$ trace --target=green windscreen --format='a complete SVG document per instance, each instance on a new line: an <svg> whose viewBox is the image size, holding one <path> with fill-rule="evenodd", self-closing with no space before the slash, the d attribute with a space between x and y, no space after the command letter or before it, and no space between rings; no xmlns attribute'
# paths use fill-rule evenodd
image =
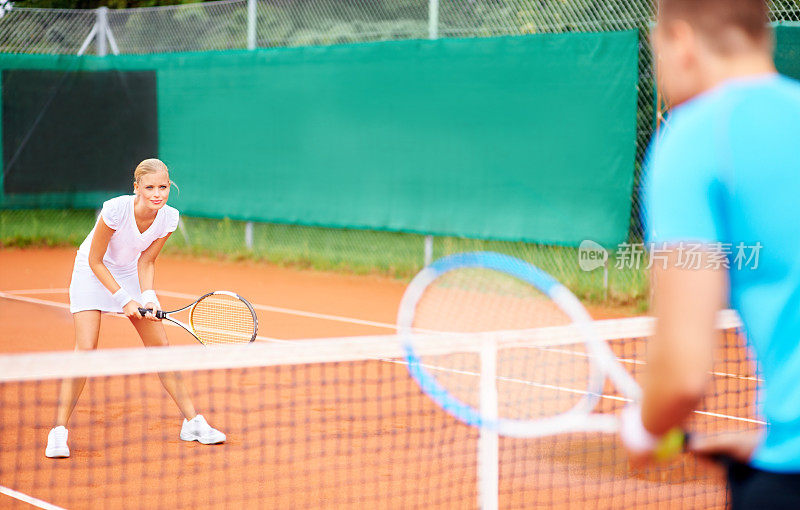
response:
<svg viewBox="0 0 800 510"><path fill-rule="evenodd" d="M588 238L609 246L625 240L628 231L635 156L638 36L637 31L596 34L560 34L461 40L415 41L218 53L104 57L0 57L2 68L39 68L78 71L156 72L158 155L169 165L180 190L169 201L188 215L338 227L354 227L572 245ZM57 205L59 199L74 204L81 193L15 192L4 187L1 205L8 207ZM107 168L128 179L134 166ZM88 193L85 201L97 200L97 193ZM109 196L128 189L107 189Z"/></svg>
<svg viewBox="0 0 800 510"><path fill-rule="evenodd" d="M776 43L775 60L778 71L787 76L800 80L800 23L788 24L779 24L775 27Z"/></svg>

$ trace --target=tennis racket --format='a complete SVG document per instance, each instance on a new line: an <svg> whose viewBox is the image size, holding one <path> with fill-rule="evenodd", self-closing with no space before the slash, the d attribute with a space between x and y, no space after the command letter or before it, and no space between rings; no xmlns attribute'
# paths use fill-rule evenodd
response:
<svg viewBox="0 0 800 510"><path fill-rule="evenodd" d="M617 432L621 423L617 413L623 405L640 402L642 391L631 375L624 369L608 344L599 337L585 308L570 291L545 272L517 258L490 252L477 252L453 255L440 259L420 272L409 285L402 299L398 315L399 331L409 371L425 393L445 410L464 423L494 431L499 435L521 438L541 437L572 432ZM678 453L683 445L683 435L671 438L664 458Z"/></svg>
<svg viewBox="0 0 800 510"><path fill-rule="evenodd" d="M202 344L207 345L234 344L249 343L256 339L258 324L257 316L252 306L247 300L235 293L227 291L214 291L206 294L187 306L171 311L156 311L156 318L165 319L183 328ZM188 324L172 316L185 311L188 315ZM139 312L143 316L153 309L139 308Z"/></svg>

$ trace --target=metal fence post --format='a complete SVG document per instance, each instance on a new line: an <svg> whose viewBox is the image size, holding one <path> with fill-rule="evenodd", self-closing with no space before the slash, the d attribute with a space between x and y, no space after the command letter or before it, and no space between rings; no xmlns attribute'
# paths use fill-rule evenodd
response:
<svg viewBox="0 0 800 510"><path fill-rule="evenodd" d="M108 20L108 7L100 7L95 10L96 14L96 19L92 29L83 42L77 53L78 56L82 56L86 51L93 40L95 40L96 46L96 51L98 56L106 56L108 53L108 46L110 45L112 51L115 55L119 55L119 49L110 28Z"/></svg>
<svg viewBox="0 0 800 510"><path fill-rule="evenodd" d="M427 235L424 239L424 264L427 268L433 261L433 236Z"/></svg>
<svg viewBox="0 0 800 510"><path fill-rule="evenodd" d="M252 50L256 49L257 21L257 0L248 0L247 30L247 46L248 50Z"/></svg>
<svg viewBox="0 0 800 510"><path fill-rule="evenodd" d="M253 231L254 227L253 222L248 221L245 225L245 244L247 249L252 250L253 246Z"/></svg>
<svg viewBox="0 0 800 510"><path fill-rule="evenodd" d="M180 231L186 244L189 245L190 243L190 238L187 230L185 226L183 218L179 218L178 228Z"/></svg>
<svg viewBox="0 0 800 510"><path fill-rule="evenodd" d="M107 47L108 21L108 7L99 7L97 10L97 23L96 44L98 56L106 56L108 52Z"/></svg>
<svg viewBox="0 0 800 510"><path fill-rule="evenodd" d="M438 39L439 11L439 0L429 0L429 24L428 28L429 34L429 39Z"/></svg>

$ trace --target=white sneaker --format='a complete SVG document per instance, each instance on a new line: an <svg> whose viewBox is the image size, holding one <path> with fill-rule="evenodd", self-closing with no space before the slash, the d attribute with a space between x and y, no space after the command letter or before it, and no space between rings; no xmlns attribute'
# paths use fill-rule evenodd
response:
<svg viewBox="0 0 800 510"><path fill-rule="evenodd" d="M51 458L67 458L71 455L67 445L68 431L64 426L58 426L52 429L51 429L48 435L48 441L45 453L46 457Z"/></svg>
<svg viewBox="0 0 800 510"><path fill-rule="evenodd" d="M180 435L180 439L186 441L192 441L196 440L203 444L214 444L223 443L226 439L226 435L210 426L206 421L202 415L198 414L191 420L184 419Z"/></svg>

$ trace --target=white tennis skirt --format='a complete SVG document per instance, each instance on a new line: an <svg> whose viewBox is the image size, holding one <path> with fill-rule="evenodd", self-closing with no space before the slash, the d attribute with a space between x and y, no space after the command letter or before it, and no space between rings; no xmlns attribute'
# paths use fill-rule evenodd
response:
<svg viewBox="0 0 800 510"><path fill-rule="evenodd" d="M98 310L104 312L122 313L122 309L115 301L110 293L97 278L89 266L86 257L79 254L76 257L69 289L70 303L70 312L74 313L89 310ZM128 292L133 299L141 303L141 292L137 270L135 266L130 270L122 272L109 269L112 275L120 286Z"/></svg>

